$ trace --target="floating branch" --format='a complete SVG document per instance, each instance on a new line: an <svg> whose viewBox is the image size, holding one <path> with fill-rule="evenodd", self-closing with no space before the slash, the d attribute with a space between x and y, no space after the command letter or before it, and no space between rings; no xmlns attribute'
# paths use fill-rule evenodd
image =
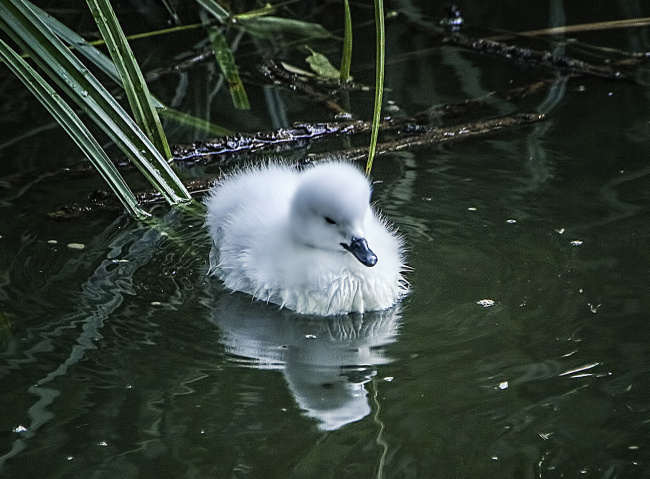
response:
<svg viewBox="0 0 650 479"><path fill-rule="evenodd" d="M556 55L551 52L510 45L501 42L479 38L473 38L458 34L444 36L443 43L457 46L481 52L538 64L544 64L576 74L595 76L612 80L633 80L623 73L608 66L599 66L570 57L562 55Z"/></svg>
<svg viewBox="0 0 650 479"><path fill-rule="evenodd" d="M522 113L506 117L469 123L450 128L419 128L420 135L411 136L377 144L376 156L380 156L405 150L460 140L493 133L505 129L535 123L546 119L546 115L535 113ZM330 159L337 159L353 161L365 160L369 149L364 147L345 150L337 152L310 155L307 161L314 162Z"/></svg>
<svg viewBox="0 0 650 479"><path fill-rule="evenodd" d="M545 115L533 113L524 113L496 119L467 123L449 128L433 128L419 125L411 131L412 135L394 140L378 143L376 152L378 156L405 150L476 137L493 133L508 128L531 124L545 119ZM89 196L84 204L76 204L65 206L47 215L53 219L74 219L98 212L117 213L122 212L122 206L110 192L96 191ZM312 155L307 157L303 163L314 163L320 161L332 159L341 159L351 161L365 161L368 153L368 148L356 148ZM192 194L203 194L219 176L217 175L186 182L185 187ZM150 205L162 202L162 198L158 192L150 191L136 194L138 201L143 205ZM352 122L345 128L353 128L357 126L365 132L370 131L371 123L367 122ZM312 125L314 131L330 131L322 126L335 124L318 124L317 126ZM280 132L264 134L269 137L281 135ZM329 134L337 134L346 129L342 128L335 133ZM403 128L404 124L398 127Z"/></svg>

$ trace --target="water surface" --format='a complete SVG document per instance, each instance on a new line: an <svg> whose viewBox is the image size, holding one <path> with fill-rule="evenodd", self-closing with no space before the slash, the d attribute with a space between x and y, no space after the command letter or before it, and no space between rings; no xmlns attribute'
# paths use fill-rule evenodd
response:
<svg viewBox="0 0 650 479"><path fill-rule="evenodd" d="M650 406L649 239L650 131L647 65L633 71L638 83L566 78L554 71L451 48L410 56L401 54L428 47L429 37L397 20L389 24L388 99L408 115L436 104L473 98L542 78L555 78L551 88L521 103L493 101L490 116L531 110L548 114L548 121L487 137L381 158L374 170L376 202L407 239L412 292L392 311L324 320L300 316L229 293L217 281L206 277L209 239L200 218L163 207L154 208L154 224L139 224L126 217L101 216L63 223L49 221L44 214L94 188L87 179L49 182L40 175L77 161L73 147L34 104L1 116L7 132L0 141L4 175L29 172L34 179L4 188L0 203L0 472L3 477L311 477L363 478L370 477L557 477L630 478L650 475L649 436ZM594 9L555 2L511 16L490 2L465 5L466 18L480 27L520 30L647 15L639 3L619 2L596 19ZM294 94L252 85L253 112L233 118L231 127L240 130L271 129L284 114L287 122L330 119L330 114ZM186 85L178 106L209 105L208 117L229 109L227 92L208 102L205 80L219 75L200 65L184 75L155 85L169 102ZM646 28L586 33L577 40L630 52L648 49ZM152 67L180 46L173 40L150 47ZM2 96L17 105L21 85L6 78ZM358 59L371 52L372 30L360 30ZM352 69L358 80L372 84L372 69ZM188 141L194 132L172 130L175 141ZM267 103L270 94L280 101L282 116Z"/></svg>

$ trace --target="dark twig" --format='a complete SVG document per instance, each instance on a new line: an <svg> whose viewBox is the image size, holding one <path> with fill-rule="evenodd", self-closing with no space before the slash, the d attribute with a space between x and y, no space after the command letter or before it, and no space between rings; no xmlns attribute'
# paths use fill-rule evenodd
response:
<svg viewBox="0 0 650 479"><path fill-rule="evenodd" d="M450 128L431 128L420 125L412 131L410 135L377 144L377 155L384 155L410 149L480 136L493 133L505 129L534 123L545 119L545 115L525 113L496 119L467 123ZM47 215L53 219L73 219L100 211L109 212L121 212L123 208L113 195L103 191L95 191L87 200L85 204L69 205ZM311 163L331 159L342 159L350 161L366 160L367 154L367 148L350 149L307 156L304 163ZM204 193L219 176L211 176L184 183L189 192L194 195ZM162 202L161 194L151 191L136 194L139 201L146 206ZM369 130L369 125L362 122L354 122L361 123L360 127L365 131Z"/></svg>
<svg viewBox="0 0 650 479"><path fill-rule="evenodd" d="M554 54L548 51L538 50L505 44L497 41L478 38L473 38L458 34L443 37L443 43L457 46L480 52L537 64L543 64L564 70L569 73L593 76L614 80L624 80L633 81L630 77L608 66L599 66L567 56Z"/></svg>

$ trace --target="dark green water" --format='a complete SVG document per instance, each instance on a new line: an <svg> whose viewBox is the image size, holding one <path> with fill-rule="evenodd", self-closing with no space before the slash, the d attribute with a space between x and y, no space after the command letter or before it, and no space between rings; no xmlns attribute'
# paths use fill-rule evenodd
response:
<svg viewBox="0 0 650 479"><path fill-rule="evenodd" d="M228 292L205 275L210 245L201 220L160 206L154 225L139 224L125 217L100 217L57 224L44 214L101 184L82 180L48 181L38 175L75 163L80 155L20 86L2 70L0 158L3 177L30 171L34 179L0 187L0 477L188 478L495 478L638 478L650 476L650 214L650 123L649 66L634 69L638 83L564 78L551 71L451 48L413 56L401 54L428 47L430 38L397 20L388 23L388 99L408 115L436 104L472 98L542 78L557 78L552 87L520 104L494 100L489 115L528 111L548 113L547 122L483 138L381 158L374 167L375 199L407 239L412 292L395 310L326 320L300 317ZM466 2L465 17L480 26L519 30L650 15L647 6L631 1L566 4L559 1L529 9L496 7L496 2ZM330 113L293 94L251 85L252 112L226 121L234 129L250 131L275 127L274 121L327 120ZM221 90L210 96L218 74L203 65L153 86L163 100L216 120L228 114L229 96ZM630 51L649 50L647 28L593 32L575 37L590 44ZM185 38L139 44L151 50L146 63L156 68L196 39ZM370 57L372 30L364 29L358 38L358 64ZM171 128L173 141L188 141L195 132ZM353 71L362 82L372 83L373 70ZM372 107L369 96L356 106L365 113ZM430 15L441 10L426 3Z"/></svg>

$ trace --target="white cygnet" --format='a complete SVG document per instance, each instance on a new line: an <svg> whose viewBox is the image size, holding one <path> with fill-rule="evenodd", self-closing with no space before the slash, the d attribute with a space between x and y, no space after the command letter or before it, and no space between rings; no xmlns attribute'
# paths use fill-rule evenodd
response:
<svg viewBox="0 0 650 479"><path fill-rule="evenodd" d="M229 289L247 293L260 300L276 304L299 313L324 316L386 309L396 303L407 291L407 283L403 277L404 263L403 242L391 227L370 207L371 185L363 173L349 163L332 161L318 164L300 171L287 165L273 164L241 170L229 176L212 189L206 200L207 212L206 223L214 243L210 258L210 273L219 277Z"/></svg>

